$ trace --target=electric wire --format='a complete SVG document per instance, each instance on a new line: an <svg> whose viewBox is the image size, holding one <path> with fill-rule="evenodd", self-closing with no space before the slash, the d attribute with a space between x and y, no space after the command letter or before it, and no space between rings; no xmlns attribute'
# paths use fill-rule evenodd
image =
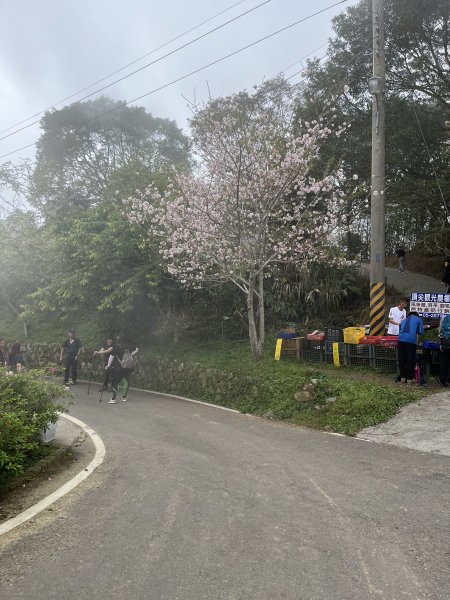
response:
<svg viewBox="0 0 450 600"><path fill-rule="evenodd" d="M97 89L74 102L69 105L70 107L91 97L119 83L157 63L217 31L248 14L269 3L273 0L264 0L263 2L248 10L206 32L203 34L191 40L158 58L142 66L128 74L102 87ZM41 119L38 119L4 136L0 137L0 141L8 138L22 131L39 123Z"/></svg>
<svg viewBox="0 0 450 600"><path fill-rule="evenodd" d="M97 115L89 120L89 122L98 119L111 113L126 107L132 103L142 99L157 92L167 88L187 78L238 54L277 35L290 29L299 24L304 22L337 6L348 2L350 0L338 0L338 1L318 11L296 21L238 49L224 56L209 63L154 89L128 101L122 103L115 107ZM35 142L27 145L0 156L1 159L31 147L37 143Z"/></svg>
<svg viewBox="0 0 450 600"><path fill-rule="evenodd" d="M16 123L5 129L0 131L0 135L34 118L47 111L52 109L76 96L111 77L162 49L181 38L198 29L202 26L239 5L249 0L240 0L237 2L195 26L178 35L154 49L112 72L55 103L21 121Z"/></svg>

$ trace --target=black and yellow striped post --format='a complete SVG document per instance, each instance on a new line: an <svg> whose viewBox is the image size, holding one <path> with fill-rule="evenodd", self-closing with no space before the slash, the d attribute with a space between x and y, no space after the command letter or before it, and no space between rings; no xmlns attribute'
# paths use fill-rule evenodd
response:
<svg viewBox="0 0 450 600"><path fill-rule="evenodd" d="M385 283L372 283L370 291L370 335L376 336L379 335L384 335L385 331Z"/></svg>

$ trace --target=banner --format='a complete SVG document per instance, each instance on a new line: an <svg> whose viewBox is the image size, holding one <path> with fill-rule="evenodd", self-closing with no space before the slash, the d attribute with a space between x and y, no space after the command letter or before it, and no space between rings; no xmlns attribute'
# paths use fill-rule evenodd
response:
<svg viewBox="0 0 450 600"><path fill-rule="evenodd" d="M450 294L446 293L436 293L414 292L410 294L410 300L409 311L416 311L421 316L425 318L438 319L445 315L450 314Z"/></svg>

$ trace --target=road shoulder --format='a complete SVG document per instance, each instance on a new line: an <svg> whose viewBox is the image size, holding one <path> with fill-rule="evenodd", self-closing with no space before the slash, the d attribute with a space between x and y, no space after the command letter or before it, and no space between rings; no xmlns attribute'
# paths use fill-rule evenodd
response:
<svg viewBox="0 0 450 600"><path fill-rule="evenodd" d="M401 408L397 415L387 422L374 427L369 427L360 431L357 438L372 442L388 444L420 451L450 456L450 392L446 391L428 396L418 402L407 405Z"/></svg>
<svg viewBox="0 0 450 600"><path fill-rule="evenodd" d="M54 466L50 465L39 475L15 488L0 500L0 535L6 533L18 525L35 516L84 480L103 460L105 451L103 443L95 432L84 423L69 415L61 415L57 425L56 437L53 443L58 449L59 460L56 460Z"/></svg>

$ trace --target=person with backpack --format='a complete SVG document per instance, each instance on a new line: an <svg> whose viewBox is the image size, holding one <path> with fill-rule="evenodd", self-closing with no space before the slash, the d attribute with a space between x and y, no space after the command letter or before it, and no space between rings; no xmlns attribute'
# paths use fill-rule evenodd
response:
<svg viewBox="0 0 450 600"><path fill-rule="evenodd" d="M134 355L138 352L138 348L128 344L123 353L116 345L111 351L106 369L110 369L112 386L112 396L108 403L109 404L114 404L118 401L116 400L118 388L122 383L123 386L123 393L120 399L125 402L127 401L127 395L129 387L129 382L130 376L134 368Z"/></svg>
<svg viewBox="0 0 450 600"><path fill-rule="evenodd" d="M440 346L441 356L441 363L439 377L441 386L445 387L449 387L449 383L447 381L449 375L450 359L450 315L446 315L441 319L439 329Z"/></svg>
<svg viewBox="0 0 450 600"><path fill-rule="evenodd" d="M398 356L400 375L400 383L413 384L416 363L417 339L417 335L423 335L424 331L423 323L417 312L411 311L406 319L401 322L398 340Z"/></svg>

